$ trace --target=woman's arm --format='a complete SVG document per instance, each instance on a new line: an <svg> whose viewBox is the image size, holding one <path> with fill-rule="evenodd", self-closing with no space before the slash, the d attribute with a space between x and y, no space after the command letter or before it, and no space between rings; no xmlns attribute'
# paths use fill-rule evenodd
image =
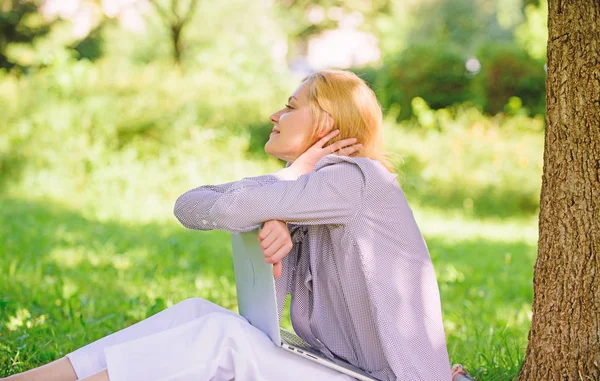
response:
<svg viewBox="0 0 600 381"><path fill-rule="evenodd" d="M238 182L229 183L227 187L207 185L191 190L180 196L175 205L174 214L182 224L190 229L205 230L219 229L234 232L250 231L259 227L263 222L275 219L301 225L334 224L346 224L360 208L364 191L364 176L359 166L351 160L326 159L323 166L315 171L301 175L289 167L270 175L261 176L252 180L245 179Z"/></svg>

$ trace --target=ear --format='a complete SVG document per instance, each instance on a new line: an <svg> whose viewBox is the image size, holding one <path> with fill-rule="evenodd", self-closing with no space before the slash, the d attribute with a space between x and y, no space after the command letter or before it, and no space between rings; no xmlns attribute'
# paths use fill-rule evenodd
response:
<svg viewBox="0 0 600 381"><path fill-rule="evenodd" d="M327 130L331 131L333 128L334 124L334 120L332 116L328 113L326 113L326 120Z"/></svg>
<svg viewBox="0 0 600 381"><path fill-rule="evenodd" d="M325 112L326 117L325 124L325 128L318 136L319 139L323 138L326 135L330 132L332 131L334 124L334 120L332 116L329 113Z"/></svg>

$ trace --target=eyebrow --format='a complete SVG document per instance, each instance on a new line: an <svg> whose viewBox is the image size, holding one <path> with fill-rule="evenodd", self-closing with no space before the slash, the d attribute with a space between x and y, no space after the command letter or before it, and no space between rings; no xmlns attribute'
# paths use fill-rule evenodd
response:
<svg viewBox="0 0 600 381"><path fill-rule="evenodd" d="M297 102L297 98L293 96L291 96L288 98L288 102L291 102L292 99L295 99Z"/></svg>

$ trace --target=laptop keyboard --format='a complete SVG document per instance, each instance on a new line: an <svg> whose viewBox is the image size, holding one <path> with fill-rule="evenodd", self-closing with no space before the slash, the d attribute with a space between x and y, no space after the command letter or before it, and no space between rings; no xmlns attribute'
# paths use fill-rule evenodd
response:
<svg viewBox="0 0 600 381"><path fill-rule="evenodd" d="M283 341L296 347L307 349L311 349L311 346L303 340L298 336L286 330L281 329L280 332Z"/></svg>
<svg viewBox="0 0 600 381"><path fill-rule="evenodd" d="M351 365L344 359L338 357L334 355L337 360L336 361L332 361L325 357L319 352L314 349L307 343L295 334L283 329L280 329L280 334L283 341L297 348L298 349L302 349L304 352L309 353L327 362L331 362L364 376L372 380L377 381L377 380L362 370ZM355 375L349 374L353 377Z"/></svg>

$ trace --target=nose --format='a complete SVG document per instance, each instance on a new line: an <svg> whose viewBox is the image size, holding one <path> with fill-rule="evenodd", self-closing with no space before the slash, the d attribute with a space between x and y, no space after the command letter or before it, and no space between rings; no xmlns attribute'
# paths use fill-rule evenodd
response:
<svg viewBox="0 0 600 381"><path fill-rule="evenodd" d="M271 115L270 117L270 121L273 123L278 123L279 119L279 118L281 111L277 111L277 112Z"/></svg>

